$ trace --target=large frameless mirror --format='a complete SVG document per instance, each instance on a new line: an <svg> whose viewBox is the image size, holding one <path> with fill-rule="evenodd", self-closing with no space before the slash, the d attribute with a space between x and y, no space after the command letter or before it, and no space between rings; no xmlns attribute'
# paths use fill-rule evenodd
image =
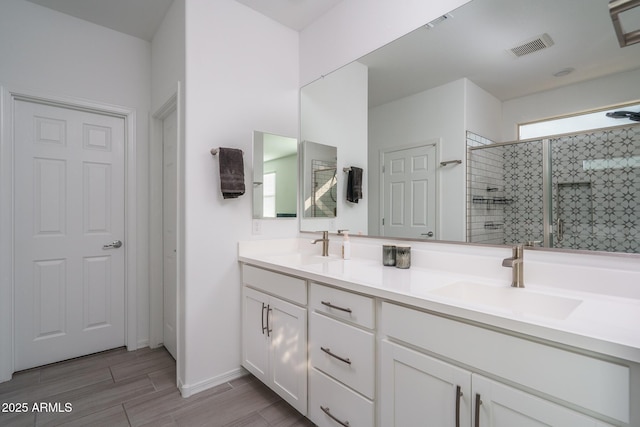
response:
<svg viewBox="0 0 640 427"><path fill-rule="evenodd" d="M343 158L354 152L354 158L339 159L338 171L362 159L365 172L364 195L358 206L341 207L333 229L346 228L365 235L494 244L526 243L553 248L637 253L640 234L639 123L628 118L637 117L640 97L640 43L620 48L606 1L560 0L474 0L301 89L301 139L331 141ZM595 111L602 115L612 110L634 110L618 121L619 128L564 131L529 142L519 140L519 125ZM357 221L349 222L349 213L358 208Z"/></svg>

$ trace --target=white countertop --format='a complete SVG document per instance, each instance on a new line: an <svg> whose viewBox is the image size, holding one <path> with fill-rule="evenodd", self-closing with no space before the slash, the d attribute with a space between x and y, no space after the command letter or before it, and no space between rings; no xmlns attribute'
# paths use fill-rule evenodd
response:
<svg viewBox="0 0 640 427"><path fill-rule="evenodd" d="M360 293L505 330L634 362L640 364L640 300L537 285L528 285L523 289L510 288L502 279L494 279L415 265L406 270L383 266L380 260L363 257L343 260L334 255L327 258L297 251L293 239L276 244L240 245L239 261ZM550 306L537 308L521 311L508 304L493 304L493 295L523 298L528 302ZM459 286L465 289L477 286L479 293L442 292L447 285ZM556 302L560 310L560 314L549 311Z"/></svg>

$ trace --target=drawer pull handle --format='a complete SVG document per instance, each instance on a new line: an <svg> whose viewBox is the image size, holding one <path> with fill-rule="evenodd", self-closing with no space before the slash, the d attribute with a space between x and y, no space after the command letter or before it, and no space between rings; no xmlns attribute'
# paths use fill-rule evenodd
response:
<svg viewBox="0 0 640 427"><path fill-rule="evenodd" d="M262 304L261 323L262 329L262 333L264 336L265 331L267 328L265 325L265 310L267 307L263 302Z"/></svg>
<svg viewBox="0 0 640 427"><path fill-rule="evenodd" d="M345 427L349 427L350 425L348 421L342 421L330 413L330 408L326 407L320 406L321 410L328 416L337 423Z"/></svg>
<svg viewBox="0 0 640 427"><path fill-rule="evenodd" d="M480 406L482 403L481 399L481 395L477 393L476 395L475 402L475 422L474 427L480 427Z"/></svg>
<svg viewBox="0 0 640 427"><path fill-rule="evenodd" d="M268 303L267 308L267 313L266 318L267 322L266 329L267 333L267 337L270 337L270 333L273 331L270 325L270 319L269 315L273 310Z"/></svg>
<svg viewBox="0 0 640 427"><path fill-rule="evenodd" d="M331 302L327 301L321 301L321 305L322 304L330 308L331 308L349 313L352 313L352 310L349 308L345 308L333 305Z"/></svg>
<svg viewBox="0 0 640 427"><path fill-rule="evenodd" d="M455 417L455 425L456 427L460 427L460 402L462 395L463 397L463 393L461 390L461 386L458 385L456 388L456 407L455 412L456 410Z"/></svg>
<svg viewBox="0 0 640 427"><path fill-rule="evenodd" d="M334 353L330 352L332 351L328 348L320 347L322 351L331 356L349 365L351 365L351 362L349 358L344 358L334 354Z"/></svg>

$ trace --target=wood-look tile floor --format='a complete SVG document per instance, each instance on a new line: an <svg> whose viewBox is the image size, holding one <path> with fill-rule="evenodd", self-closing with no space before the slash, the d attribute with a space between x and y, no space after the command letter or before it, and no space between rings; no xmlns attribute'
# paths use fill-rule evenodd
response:
<svg viewBox="0 0 640 427"><path fill-rule="evenodd" d="M109 426L146 426L161 427L184 426L285 427L308 427L314 425L254 377L250 375L231 381L184 399L177 390L175 361L164 348L146 349L130 352L121 348L16 373L11 381L0 383L0 426ZM27 412L16 412L16 403L26 407ZM48 406L41 412L33 410L43 403Z"/></svg>

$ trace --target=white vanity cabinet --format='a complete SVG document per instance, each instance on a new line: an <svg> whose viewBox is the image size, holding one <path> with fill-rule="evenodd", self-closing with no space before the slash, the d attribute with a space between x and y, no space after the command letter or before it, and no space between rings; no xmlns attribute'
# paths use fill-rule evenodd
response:
<svg viewBox="0 0 640 427"><path fill-rule="evenodd" d="M374 299L368 297L311 282L309 304L309 356L310 360L309 381L309 418L320 427L348 426L353 427L369 427L374 425L375 369Z"/></svg>
<svg viewBox="0 0 640 427"><path fill-rule="evenodd" d="M242 315L242 365L302 414L307 414L307 338L306 281L244 264L243 268Z"/></svg>
<svg viewBox="0 0 640 427"><path fill-rule="evenodd" d="M410 426L423 425L427 420L429 425L447 427L469 426L471 422L471 372L384 339L381 345L381 394L380 398L381 412L380 426Z"/></svg>
<svg viewBox="0 0 640 427"><path fill-rule="evenodd" d="M428 420L430 425L445 427L513 427L571 426L582 427L601 427L609 425L551 402L521 391L403 346L385 340L382 344L381 377L381 426L412 426L419 425L421 420Z"/></svg>
<svg viewBox="0 0 640 427"><path fill-rule="evenodd" d="M629 425L630 406L630 374L629 367L493 331L412 309L384 302L382 306L381 331L386 337L382 342L380 370L381 380L381 395L379 401L381 413L380 427L421 425L427 420L434 425L463 427L544 426L572 427L612 425L569 408L575 406L618 420L623 425ZM506 386L507 381L523 389Z"/></svg>

